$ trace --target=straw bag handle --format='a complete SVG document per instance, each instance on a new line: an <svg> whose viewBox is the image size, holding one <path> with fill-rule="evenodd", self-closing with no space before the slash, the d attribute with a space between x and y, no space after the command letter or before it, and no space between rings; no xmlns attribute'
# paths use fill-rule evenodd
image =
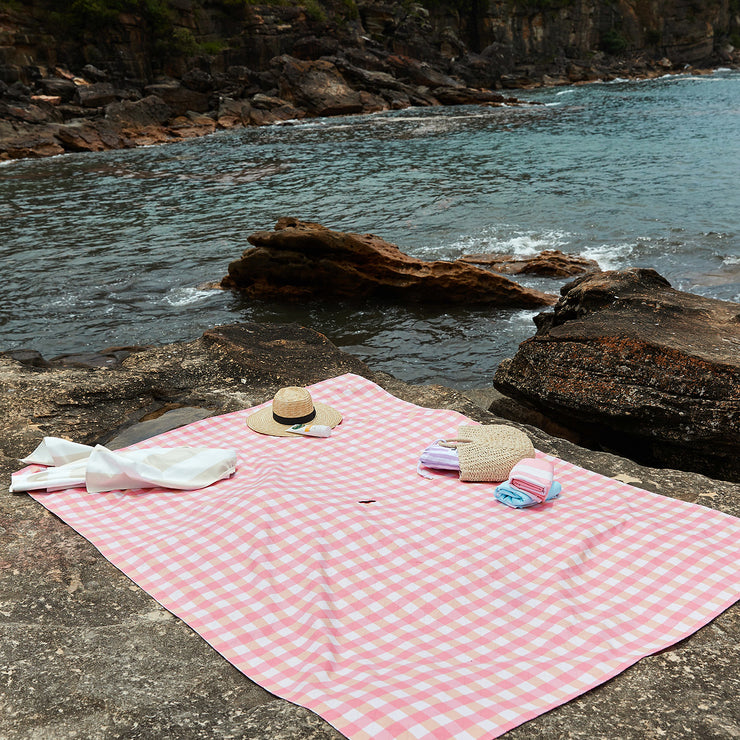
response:
<svg viewBox="0 0 740 740"><path fill-rule="evenodd" d="M458 443L469 443L474 440L469 440L454 438L452 439L442 439L437 442L440 446L452 449L456 449Z"/></svg>

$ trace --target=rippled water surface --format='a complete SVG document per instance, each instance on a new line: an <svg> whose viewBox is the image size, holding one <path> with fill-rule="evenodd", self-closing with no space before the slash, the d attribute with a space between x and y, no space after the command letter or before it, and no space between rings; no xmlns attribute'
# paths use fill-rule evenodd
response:
<svg viewBox="0 0 740 740"><path fill-rule="evenodd" d="M236 131L161 147L17 162L0 166L0 252L5 280L0 315L1 349L35 348L47 357L115 345L156 343L195 338L212 325L242 320L295 321L319 330L373 366L413 382L440 382L454 387L489 386L496 365L534 332L533 311L486 309L426 309L396 304L282 306L246 302L233 293L203 289L203 283L219 280L247 245L246 236L289 214L337 229L375 233L421 259L453 258L465 253L491 251L525 255L551 247L597 259L603 268L654 267L680 289L740 302L740 72L719 71L712 75L558 88L518 94L537 104L525 107L421 109ZM525 284L556 293L563 281L529 278Z"/></svg>

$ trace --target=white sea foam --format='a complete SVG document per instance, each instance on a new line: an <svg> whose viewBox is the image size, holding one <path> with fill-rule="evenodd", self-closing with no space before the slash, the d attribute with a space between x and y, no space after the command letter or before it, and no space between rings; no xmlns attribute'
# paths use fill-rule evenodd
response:
<svg viewBox="0 0 740 740"><path fill-rule="evenodd" d="M180 287L171 290L164 298L164 303L173 306L184 306L200 302L205 300L214 294L218 290L207 290L191 287Z"/></svg>
<svg viewBox="0 0 740 740"><path fill-rule="evenodd" d="M528 325L532 323L535 316L537 316L543 309L532 310L528 309L522 309L513 312L507 322L512 325Z"/></svg>
<svg viewBox="0 0 740 740"><path fill-rule="evenodd" d="M562 249L569 242L570 234L558 230L538 231L526 231L509 229L505 227L486 228L479 234L462 237L450 247L461 253L485 253L508 254L516 256L530 256L549 249Z"/></svg>
<svg viewBox="0 0 740 740"><path fill-rule="evenodd" d="M722 261L724 265L740 265L740 256L728 255L724 257L723 256Z"/></svg>
<svg viewBox="0 0 740 740"><path fill-rule="evenodd" d="M0 161L0 166L8 166L19 165L28 161L32 161L32 158L17 158L13 159L4 160ZM55 160L62 157L66 157L69 158L70 154L67 152L63 152L61 153L47 156L42 159L47 160Z"/></svg>
<svg viewBox="0 0 740 740"><path fill-rule="evenodd" d="M71 292L58 294L51 300L47 301L48 306L56 308L75 309L79 308L92 307L96 305L96 301L92 297L77 293Z"/></svg>
<svg viewBox="0 0 740 740"><path fill-rule="evenodd" d="M595 260L599 265L602 270L610 270L619 269L624 266L627 259L632 253L634 248L632 244L619 244L615 245L605 244L586 248L581 251L581 256L585 258Z"/></svg>
<svg viewBox="0 0 740 740"><path fill-rule="evenodd" d="M436 117L437 116L404 116L388 117L384 119L384 122L402 123L407 122L424 122L441 121L445 122L449 121L466 120L477 118L483 118L490 117L490 113L473 113L461 115L448 115Z"/></svg>
<svg viewBox="0 0 740 740"><path fill-rule="evenodd" d="M525 233L513 235L508 239L500 242L500 246L508 253L509 252L516 256L522 256L529 255L549 249L557 249L563 246L567 243L567 235L562 232L554 231L549 231L540 234L534 233Z"/></svg>

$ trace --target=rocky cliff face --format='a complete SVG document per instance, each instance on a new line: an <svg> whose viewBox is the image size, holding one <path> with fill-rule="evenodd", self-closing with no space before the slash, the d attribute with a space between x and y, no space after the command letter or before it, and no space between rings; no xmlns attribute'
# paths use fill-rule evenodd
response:
<svg viewBox="0 0 740 740"><path fill-rule="evenodd" d="M499 53L508 71L528 76L545 74L572 77L579 72L587 79L588 63L610 56L651 59L666 58L674 65L711 63L722 58L729 59L731 42L740 26L740 11L730 0L604 0L597 2L586 0L528 0L524 2L501 0L491 0L482 4L477 21L478 45L484 53Z"/></svg>
<svg viewBox="0 0 740 740"><path fill-rule="evenodd" d="M21 80L26 85L47 68L61 65L77 71L89 63L120 79L151 81L157 73L180 77L195 67L212 74L224 73L232 66L244 66L257 73L267 71L273 58L285 53L303 59L316 59L348 49L382 50L436 64L474 84L491 87L499 83L546 75L576 77L605 56L668 60L674 64L713 64L732 61L731 41L740 42L740 11L735 0L475 0L435 0L395 3L372 0L307 0L303 5L254 5L238 0L84 0L76 0L61 10L50 0L7 1L0 3L0 80L8 84Z"/></svg>
<svg viewBox="0 0 740 740"><path fill-rule="evenodd" d="M525 2L506 2L502 0L491 0L480 14L480 45L499 43L510 47L515 60L541 60L553 55L577 57L599 50L609 53L644 52L658 52L678 61L693 62L707 58L729 33L733 21L729 2L721 0L702 2L695 0L613 0L598 2L586 0L529 0Z"/></svg>

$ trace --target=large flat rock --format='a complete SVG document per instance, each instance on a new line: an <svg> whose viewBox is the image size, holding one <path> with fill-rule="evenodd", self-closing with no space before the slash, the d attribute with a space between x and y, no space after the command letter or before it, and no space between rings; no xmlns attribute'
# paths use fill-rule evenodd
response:
<svg viewBox="0 0 740 740"><path fill-rule="evenodd" d="M178 738L184 740L247 738L262 740L339 740L342 736L319 717L266 692L234 668L184 623L170 614L106 560L90 543L26 495L0 493L0 676L0 737L46 739ZM423 406L455 409L481 422L501 421L458 392L438 386L411 386L371 369L333 346L320 334L294 325L272 326L246 324L215 328L191 343L134 349L117 367L54 367L26 364L0 354L0 411L5 422L0 437L2 487L8 487L10 473L22 466L18 458L30 452L44 435L60 435L88 443L141 434L155 418L168 427L180 408L179 421L246 408L270 398L279 387L290 384L304 385L351 371L366 376L400 398ZM735 738L740 734L740 708L737 701L737 670L740 641L740 609L733 607L688 639L659 654L647 657L605 684L509 732L506 737L528 739L576 738L584 740L698 737ZM740 516L740 486L691 473L647 468L610 454L590 451L522 425L540 450L646 489Z"/></svg>

